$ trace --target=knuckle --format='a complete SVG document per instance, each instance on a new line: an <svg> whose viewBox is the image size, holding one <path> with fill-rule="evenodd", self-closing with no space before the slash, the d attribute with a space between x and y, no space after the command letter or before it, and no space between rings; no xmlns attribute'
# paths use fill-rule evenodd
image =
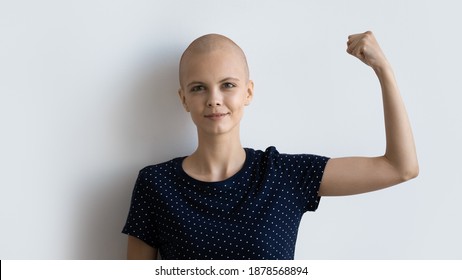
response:
<svg viewBox="0 0 462 280"><path fill-rule="evenodd" d="M367 41L371 39L373 35L370 33L365 33L363 37L363 41Z"/></svg>

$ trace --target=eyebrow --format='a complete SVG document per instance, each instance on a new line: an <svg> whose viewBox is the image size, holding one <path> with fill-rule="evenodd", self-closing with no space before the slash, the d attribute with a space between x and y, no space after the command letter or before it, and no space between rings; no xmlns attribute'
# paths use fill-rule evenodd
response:
<svg viewBox="0 0 462 280"><path fill-rule="evenodd" d="M240 79L233 77L227 77L223 79L218 82L221 83L227 81L232 80L237 82L241 80ZM204 82L197 81L193 81L189 83L188 82L187 87L189 87L196 84L204 84Z"/></svg>

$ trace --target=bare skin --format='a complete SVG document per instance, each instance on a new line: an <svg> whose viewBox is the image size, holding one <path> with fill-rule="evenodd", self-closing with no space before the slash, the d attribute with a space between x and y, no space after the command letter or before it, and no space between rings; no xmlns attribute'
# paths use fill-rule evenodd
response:
<svg viewBox="0 0 462 280"><path fill-rule="evenodd" d="M198 140L198 146L195 152L185 159L183 163L183 168L190 176L203 181L221 181L238 172L242 167L245 160L245 152L240 141L240 123L245 107L251 102L253 95L253 82L249 80L247 64L242 50L229 39L220 35L208 35L193 42L183 55L180 65L180 83L179 96L186 111L190 113L191 117L197 128ZM211 46L205 50L196 46L203 44L202 40L208 41Z"/></svg>
<svg viewBox="0 0 462 280"><path fill-rule="evenodd" d="M236 173L242 168L245 160L245 152L240 141L239 127L245 106L251 103L253 95L253 82L249 79L248 68L244 53L233 41L221 35L210 34L195 40L184 53L180 63L180 82L179 97L186 111L190 113L191 117L197 128L198 144L197 150L183 161L183 170L192 177L204 181L222 181ZM319 192L319 196L333 196L358 194L377 190L403 182L416 177L419 171L415 147L411 127L391 66L383 53L372 32L367 32L348 36L347 52L359 59L374 70L381 84L385 120L386 140L386 147L384 155L375 157L350 157L330 159L326 165ZM135 237L129 236L127 258L132 259L157 259L157 249L150 246Z"/></svg>
<svg viewBox="0 0 462 280"><path fill-rule="evenodd" d="M384 155L377 157L355 157L337 158L329 160L326 166L319 193L320 196L334 196L358 194L377 190L409 180L417 176L419 172L418 161L411 126L391 67L375 38L371 31L349 36L347 52L361 60L375 71L381 85L384 113L386 137L386 147Z"/></svg>

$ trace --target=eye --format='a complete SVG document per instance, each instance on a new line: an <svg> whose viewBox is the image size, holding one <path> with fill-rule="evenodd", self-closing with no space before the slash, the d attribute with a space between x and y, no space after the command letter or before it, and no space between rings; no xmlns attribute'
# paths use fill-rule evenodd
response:
<svg viewBox="0 0 462 280"><path fill-rule="evenodd" d="M229 89L232 88L236 87L233 83L227 82L223 84L223 88Z"/></svg>
<svg viewBox="0 0 462 280"><path fill-rule="evenodd" d="M192 92L197 92L205 90L205 87L201 85L198 85L193 87L189 90Z"/></svg>

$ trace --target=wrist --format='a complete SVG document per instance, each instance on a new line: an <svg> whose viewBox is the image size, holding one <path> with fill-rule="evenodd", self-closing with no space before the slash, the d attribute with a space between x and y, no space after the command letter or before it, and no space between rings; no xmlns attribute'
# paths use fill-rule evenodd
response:
<svg viewBox="0 0 462 280"><path fill-rule="evenodd" d="M384 62L384 63L373 66L372 68L376 74L379 77L383 75L392 74L393 72L391 65L387 62Z"/></svg>

